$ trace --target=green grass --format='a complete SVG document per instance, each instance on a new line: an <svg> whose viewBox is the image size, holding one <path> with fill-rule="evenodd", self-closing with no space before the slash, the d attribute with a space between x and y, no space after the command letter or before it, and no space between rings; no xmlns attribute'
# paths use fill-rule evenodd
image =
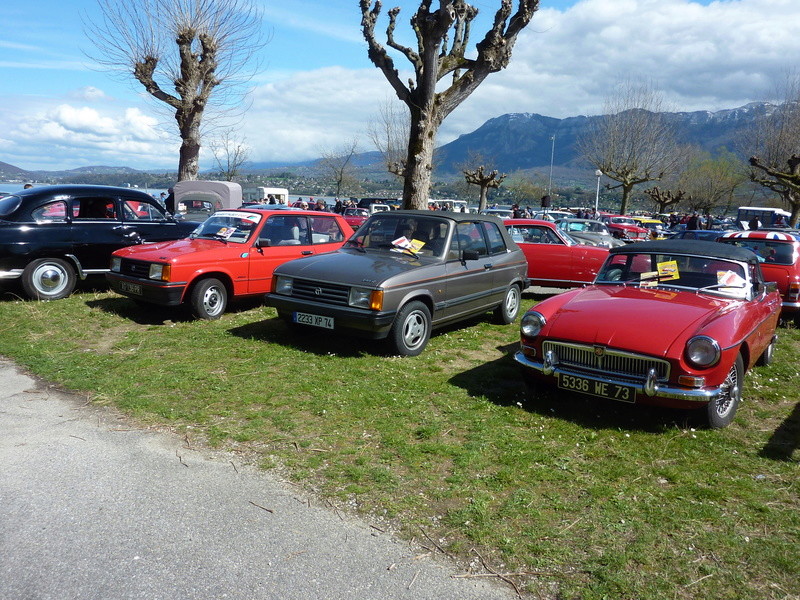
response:
<svg viewBox="0 0 800 600"><path fill-rule="evenodd" d="M798 598L800 587L800 407L797 390L800 331L782 327L774 365L750 372L745 383L745 401L733 425L723 430L704 430L692 414L605 402L551 391L528 393L510 356L517 343L517 326L497 326L482 318L435 334L423 355L412 359L386 356L374 342L334 336L328 332L295 333L263 306L239 306L216 322L191 321L182 312L143 308L110 293L89 290L55 303L20 302L8 293L0 298L0 352L38 375L123 410L142 423L167 425L196 443L228 449L265 468L276 468L341 509L355 510L436 550L506 573L529 597L598 599L605 598ZM537 300L526 295L525 309Z"/></svg>

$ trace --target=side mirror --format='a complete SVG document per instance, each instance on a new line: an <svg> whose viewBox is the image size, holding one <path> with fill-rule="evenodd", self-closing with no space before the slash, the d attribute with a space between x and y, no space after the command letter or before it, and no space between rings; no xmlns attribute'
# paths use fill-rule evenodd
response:
<svg viewBox="0 0 800 600"><path fill-rule="evenodd" d="M462 261L475 260L479 260L479 255L478 251L474 250L463 250L462 253Z"/></svg>

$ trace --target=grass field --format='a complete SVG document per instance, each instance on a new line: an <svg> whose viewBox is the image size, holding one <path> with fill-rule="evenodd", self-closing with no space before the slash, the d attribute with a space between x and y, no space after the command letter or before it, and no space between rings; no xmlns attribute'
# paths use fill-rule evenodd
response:
<svg viewBox="0 0 800 600"><path fill-rule="evenodd" d="M795 599L800 597L800 362L800 330L782 327L774 364L748 373L743 404L734 423L724 430L706 430L693 414L612 403L550 391L534 396L527 391L510 356L517 344L517 326L496 326L487 317L436 333L419 358L386 357L374 342L290 330L268 307L242 304L216 322L189 320L182 312L142 307L106 291L86 290L53 303L22 302L7 292L0 297L0 352L39 376L88 395L93 402L117 406L143 424L170 428L194 443L224 448L303 485L340 510L357 511L376 524L462 561L465 574L497 573L526 598L634 599L685 598ZM524 309L539 299L527 294Z"/></svg>

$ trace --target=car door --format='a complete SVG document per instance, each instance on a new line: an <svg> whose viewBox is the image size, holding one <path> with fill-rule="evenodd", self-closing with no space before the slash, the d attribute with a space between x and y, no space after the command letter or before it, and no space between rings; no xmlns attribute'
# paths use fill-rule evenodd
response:
<svg viewBox="0 0 800 600"><path fill-rule="evenodd" d="M136 243L140 240L148 243L178 239L185 237L183 228L173 219L168 217L163 208L154 200L150 202L142 198L123 198L119 199L121 208L120 213L122 224L117 231L124 245Z"/></svg>
<svg viewBox="0 0 800 600"><path fill-rule="evenodd" d="M71 228L74 243L73 253L79 261L83 271L88 273L102 272L108 269L111 254L115 250L136 242L124 237L123 225L120 216L120 205L115 197L96 195L73 196L70 202Z"/></svg>
<svg viewBox="0 0 800 600"><path fill-rule="evenodd" d="M296 215L287 210L287 214L271 215L264 222L259 230L258 235L253 237L253 245L250 249L249 255L248 294L265 293L269 291L273 272L276 267L285 262L306 256L314 255L315 251L310 223L308 217L304 215Z"/></svg>
<svg viewBox="0 0 800 600"><path fill-rule="evenodd" d="M458 318L463 315L476 312L491 304L494 293L494 275L492 271L492 263L486 238L479 222L458 222L447 253L445 266L446 280L446 304L441 313L444 318Z"/></svg>
<svg viewBox="0 0 800 600"><path fill-rule="evenodd" d="M547 285L571 280L573 276L573 258L569 246L553 231L549 227L533 225L515 226L514 239L522 249L528 261L528 275L533 285Z"/></svg>

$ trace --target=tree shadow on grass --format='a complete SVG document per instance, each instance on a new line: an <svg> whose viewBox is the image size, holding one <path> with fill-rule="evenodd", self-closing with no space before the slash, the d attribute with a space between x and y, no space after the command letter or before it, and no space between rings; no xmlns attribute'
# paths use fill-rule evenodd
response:
<svg viewBox="0 0 800 600"><path fill-rule="evenodd" d="M513 359L513 354L519 346L515 343L496 347L503 353L503 357L457 374L448 381L465 390L472 396L483 396L495 404L502 406L517 405L530 412L544 416L566 420L587 428L596 429L617 429L655 433L660 433L677 427L682 429L697 426L698 415L691 411L685 411L656 407L623 403L559 390L553 385L542 383L530 386L526 383L521 369Z"/></svg>
<svg viewBox="0 0 800 600"><path fill-rule="evenodd" d="M800 401L795 406L792 412L773 433L768 441L759 453L760 456L775 460L800 462L800 456L797 460L792 458L794 451L800 448Z"/></svg>

